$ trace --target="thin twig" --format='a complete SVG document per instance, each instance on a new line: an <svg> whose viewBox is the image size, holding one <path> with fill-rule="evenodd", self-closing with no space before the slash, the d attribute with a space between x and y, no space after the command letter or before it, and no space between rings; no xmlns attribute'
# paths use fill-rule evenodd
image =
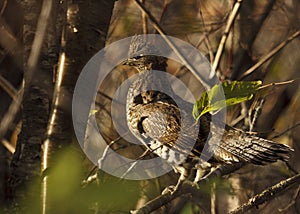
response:
<svg viewBox="0 0 300 214"><path fill-rule="evenodd" d="M241 103L240 107L241 107L240 111L240 115L232 121L230 122L230 126L234 126L233 127L241 121L247 119L247 112L249 111L247 105L246 107L245 103ZM247 127L248 122L246 121L244 123Z"/></svg>
<svg viewBox="0 0 300 214"><path fill-rule="evenodd" d="M8 0L3 0L2 3L0 10L0 15L1 17L6 8L8 2L6 1Z"/></svg>
<svg viewBox="0 0 300 214"><path fill-rule="evenodd" d="M144 11L142 11L142 22L143 30L143 34L147 34L148 32L148 30L147 17ZM143 5L145 2L145 0L140 0Z"/></svg>
<svg viewBox="0 0 300 214"><path fill-rule="evenodd" d="M23 68L23 63L21 55L22 55L23 48L21 43L19 40L14 34L10 27L2 17L0 15L0 45L6 52L10 54L13 58L14 63L19 67L17 68Z"/></svg>
<svg viewBox="0 0 300 214"><path fill-rule="evenodd" d="M290 208L292 206L298 201L295 200L299 197L300 193L300 185L295 192L291 202L285 207L283 208L279 208L278 210L279 212L283 212Z"/></svg>
<svg viewBox="0 0 300 214"><path fill-rule="evenodd" d="M251 74L252 73L277 53L283 48L290 42L296 38L300 35L300 30L299 30L295 32L284 41L282 42L270 52L264 56L254 65L242 74L240 78L238 79L241 79Z"/></svg>
<svg viewBox="0 0 300 214"><path fill-rule="evenodd" d="M16 96L18 92L12 84L8 81L1 75L0 76L0 87L14 100L16 100L17 96Z"/></svg>
<svg viewBox="0 0 300 214"><path fill-rule="evenodd" d="M211 87L203 80L207 79L202 76L201 73L197 72L195 68L190 64L186 58L176 46L173 41L169 39L166 35L165 31L161 28L159 24L156 20L155 18L150 12L139 0L135 0L135 1L138 6L145 14L152 24L153 26L165 41L178 57L182 62L192 73L195 77L199 81L208 89Z"/></svg>
<svg viewBox="0 0 300 214"><path fill-rule="evenodd" d="M244 119L245 119L245 115L243 114L240 115L232 121L230 122L230 126L234 127L234 126Z"/></svg>
<svg viewBox="0 0 300 214"><path fill-rule="evenodd" d="M16 98L13 100L9 107L7 112L2 119L0 125L0 140L3 139L3 138L7 131L11 126L19 110L20 110L20 106L23 98L24 88L22 87L17 94Z"/></svg>
<svg viewBox="0 0 300 214"><path fill-rule="evenodd" d="M294 80L287 80L289 81L278 82L272 83L265 85L259 87L258 90L260 90L271 87L280 86L290 84L294 82Z"/></svg>
<svg viewBox="0 0 300 214"><path fill-rule="evenodd" d="M216 186L216 182L213 182L211 189L211 207L210 211L211 209L211 214L216 214L217 212L217 201Z"/></svg>
<svg viewBox="0 0 300 214"><path fill-rule="evenodd" d="M34 74L36 67L38 63L39 57L42 50L42 48L47 29L47 24L49 20L51 13L53 4L53 0L44 0L43 3L40 15L38 21L34 39L33 42L31 51L28 59L27 66L27 70L26 74L27 76L26 81L30 82L32 77L34 76Z"/></svg>
<svg viewBox="0 0 300 214"><path fill-rule="evenodd" d="M208 35L208 33L205 21L203 15L201 8L201 1L199 1L200 6L199 9L200 7L199 11L202 23L203 23L204 35L204 39L207 46L210 58L210 62L212 63L214 61L214 57L212 49L210 43Z"/></svg>
<svg viewBox="0 0 300 214"><path fill-rule="evenodd" d="M112 146L120 140L123 138L119 137L118 137L114 140L110 141L110 142L105 148L102 155L98 160L98 166L93 167L90 171L86 178L81 182L82 187L84 187L88 185L94 181L97 180L98 176L98 175L97 171L95 174L95 170L98 169L100 169L102 166L103 162L105 158L108 154L108 152L111 147Z"/></svg>
<svg viewBox="0 0 300 214"><path fill-rule="evenodd" d="M282 132L272 137L271 139L279 138L280 137L289 131L299 126L300 124L300 123L298 123L294 125L293 126L288 128Z"/></svg>
<svg viewBox="0 0 300 214"><path fill-rule="evenodd" d="M123 173L121 177L120 177L121 179L125 178L126 175L137 165L138 161L142 159L148 155L153 151L150 151L149 149L145 149L147 150L137 159L136 159L126 171L127 172Z"/></svg>
<svg viewBox="0 0 300 214"><path fill-rule="evenodd" d="M97 95L98 93L101 97L102 96L110 101L114 101L116 103L121 105L125 105L125 103L123 103L117 100L112 98L108 95L101 91L97 91Z"/></svg>
<svg viewBox="0 0 300 214"><path fill-rule="evenodd" d="M283 180L267 189L251 198L244 204L240 206L234 210L228 213L233 214L243 213L249 210L254 207L256 207L261 204L272 199L280 193L281 193L292 185L296 183L300 183L300 174L298 174L285 180Z"/></svg>
<svg viewBox="0 0 300 214"><path fill-rule="evenodd" d="M286 162L284 162L288 170L294 174L295 175L299 173L290 163L285 161Z"/></svg>
<svg viewBox="0 0 300 214"><path fill-rule="evenodd" d="M260 116L261 112L262 112L262 108L265 101L265 100L266 99L262 98L259 103L254 109L254 114L253 112L251 109L249 112L249 132L253 132L254 128L254 126L255 126L259 116ZM252 115L253 117L251 118ZM253 113L253 115L251 114Z"/></svg>
<svg viewBox="0 0 300 214"><path fill-rule="evenodd" d="M112 141L108 144L103 152L102 156L101 157L100 159L99 157L98 164L98 168L101 168L102 166L102 164L105 158L106 157L111 146L117 142L117 141L121 139L120 138L119 136L116 140Z"/></svg>
<svg viewBox="0 0 300 214"><path fill-rule="evenodd" d="M153 211L158 209L169 202L180 196L188 194L196 194L200 192L198 190L200 185L203 185L215 178L223 176L231 173L241 168L244 164L238 163L239 164L228 165L224 165L211 172L197 183L186 181L180 186L178 188L173 194L169 191L167 191L163 194L145 204L145 205L137 210L131 211L132 214L147 214L152 212Z"/></svg>
<svg viewBox="0 0 300 214"><path fill-rule="evenodd" d="M178 75L179 72L186 68L185 66L181 66L177 68L175 72L173 72L173 75L179 78L180 78L180 75ZM202 36L197 43L195 47L198 48L199 48L199 47L202 43L203 42L205 41L205 36ZM189 57L192 53L189 53L188 56Z"/></svg>
<svg viewBox="0 0 300 214"><path fill-rule="evenodd" d="M231 13L229 16L228 21L226 26L222 37L219 45L217 51L214 62L212 68L213 68L212 72L217 70L225 45L227 39L231 28L235 19L237 15L242 2L242 0L237 0L235 3ZM209 74L212 75L213 73Z"/></svg>
<svg viewBox="0 0 300 214"><path fill-rule="evenodd" d="M15 149L12 144L5 139L2 139L1 141L3 146L12 154L15 152Z"/></svg>

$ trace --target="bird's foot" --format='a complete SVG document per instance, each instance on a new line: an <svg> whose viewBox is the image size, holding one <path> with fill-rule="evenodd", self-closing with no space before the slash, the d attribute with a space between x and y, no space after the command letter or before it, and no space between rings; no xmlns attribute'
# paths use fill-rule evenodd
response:
<svg viewBox="0 0 300 214"><path fill-rule="evenodd" d="M171 185L167 187L162 191L162 195L169 194L170 193L172 195L179 189L175 187L178 185L174 186L176 185Z"/></svg>
<svg viewBox="0 0 300 214"><path fill-rule="evenodd" d="M190 186L194 188L195 189L199 189L199 185L198 185L197 181L193 181L187 180L183 182L185 183L185 184Z"/></svg>
<svg viewBox="0 0 300 214"><path fill-rule="evenodd" d="M184 181L184 180L179 179L176 185L174 186L175 185L171 185L167 187L162 191L162 195L170 193L172 195L177 192L182 185Z"/></svg>
<svg viewBox="0 0 300 214"><path fill-rule="evenodd" d="M169 194L173 195L174 194L179 191L182 186L185 185L192 187L195 189L199 189L199 186L197 182L195 182L185 179L187 180L179 180L177 184L175 185L171 185L167 187L162 191L162 195Z"/></svg>

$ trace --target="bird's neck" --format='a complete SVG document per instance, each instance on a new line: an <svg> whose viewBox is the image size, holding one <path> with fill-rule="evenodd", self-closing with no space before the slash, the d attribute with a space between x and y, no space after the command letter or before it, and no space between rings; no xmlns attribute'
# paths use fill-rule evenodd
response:
<svg viewBox="0 0 300 214"><path fill-rule="evenodd" d="M148 91L154 91L161 92L168 95L172 97L173 93L174 93L172 89L171 85L168 79L163 73L155 70L145 70L147 71L140 72L129 88L127 99L127 103L143 103L142 99L139 101L142 92L143 93L144 93ZM158 94L156 93L151 93L152 96L156 96Z"/></svg>
<svg viewBox="0 0 300 214"><path fill-rule="evenodd" d="M136 67L136 68L139 72L138 76L136 78L131 85L129 90L128 93L127 101L130 103L134 103L135 100L139 95L140 97L142 92L150 91L154 91L163 92L168 95L171 96L173 95L173 91L171 87L171 85L169 81L166 77L163 72L166 72L167 64L167 60L163 57L159 57L147 56L144 60L143 66ZM150 93L156 97L157 93Z"/></svg>

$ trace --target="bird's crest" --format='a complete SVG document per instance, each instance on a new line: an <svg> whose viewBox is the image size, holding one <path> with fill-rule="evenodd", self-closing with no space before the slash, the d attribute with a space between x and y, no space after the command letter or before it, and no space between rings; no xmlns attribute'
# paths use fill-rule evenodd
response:
<svg viewBox="0 0 300 214"><path fill-rule="evenodd" d="M150 42L152 41L147 41L147 37L143 35L136 35L132 37L129 48L128 57L129 58L134 58L146 55L154 55L158 56L161 55L159 50Z"/></svg>

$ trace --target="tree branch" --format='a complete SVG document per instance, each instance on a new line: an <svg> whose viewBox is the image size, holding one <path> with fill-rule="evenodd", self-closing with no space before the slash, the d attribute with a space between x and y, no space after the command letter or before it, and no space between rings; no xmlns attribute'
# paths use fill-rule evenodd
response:
<svg viewBox="0 0 300 214"><path fill-rule="evenodd" d="M225 165L221 166L215 170L210 173L198 182L197 184L190 181L184 181L184 182L181 187L180 185L178 188L172 195L172 193L168 191L165 193L152 200L147 203L142 207L137 210L131 211L132 214L146 214L158 209L169 202L180 196L188 194L196 195L199 194L199 190L200 186L205 184L212 180L214 178L220 177L231 173L241 168L244 164L238 163L239 164L229 165Z"/></svg>
<svg viewBox="0 0 300 214"><path fill-rule="evenodd" d="M24 59L24 75L25 85L22 91L24 95L22 100L22 92L18 99L11 104L11 110L16 113L21 102L23 107L22 116L22 127L17 142L16 149L11 162L11 171L8 182L8 190L11 201L6 205L16 212L22 213L29 209L29 205L25 206L20 206L22 205L18 202L29 198L36 202L40 195L40 188L36 188L32 191L27 191L28 186L40 175L40 160L41 144L46 128L49 111L49 98L48 93L51 89L50 73L52 71L44 57L47 49L45 39L47 32L47 22L49 18L51 9L52 1L48 0L40 1L20 1L24 14L23 39L24 50L22 51ZM34 71L38 69L38 73Z"/></svg>
<svg viewBox="0 0 300 214"><path fill-rule="evenodd" d="M298 30L291 35L284 41L282 42L276 47L266 55L261 58L258 62L249 69L243 73L239 79L242 79L247 76L254 72L257 69L263 64L267 61L277 53L283 48L290 42L294 39L298 37L300 34L300 30Z"/></svg>
<svg viewBox="0 0 300 214"><path fill-rule="evenodd" d="M186 58L171 40L166 36L166 32L161 28L159 24L156 20L155 18L150 12L139 0L135 0L136 3L140 9L150 21L155 29L161 36L165 41L178 57L182 62L190 71L195 77L199 81L208 89L211 87L203 80L208 79L203 77L202 77L200 72L197 72L197 69L196 69L190 64Z"/></svg>
<svg viewBox="0 0 300 214"><path fill-rule="evenodd" d="M229 32L236 17L242 2L242 0L237 0L235 3L231 13L228 19L228 21L224 32L220 42L218 48L215 58L212 68L213 68L212 71L216 71L218 67L225 45L226 41L228 37Z"/></svg>
<svg viewBox="0 0 300 214"><path fill-rule="evenodd" d="M300 174L298 174L285 180L281 181L278 183L265 190L259 194L256 195L248 200L248 202L242 205L229 213L232 214L236 214L243 213L251 209L252 208L257 206L263 203L272 199L280 193L281 193L292 185L296 183L299 183L300 185Z"/></svg>
<svg viewBox="0 0 300 214"><path fill-rule="evenodd" d="M18 92L12 84L8 81L0 74L0 86L12 99L16 100L17 96L16 96Z"/></svg>

